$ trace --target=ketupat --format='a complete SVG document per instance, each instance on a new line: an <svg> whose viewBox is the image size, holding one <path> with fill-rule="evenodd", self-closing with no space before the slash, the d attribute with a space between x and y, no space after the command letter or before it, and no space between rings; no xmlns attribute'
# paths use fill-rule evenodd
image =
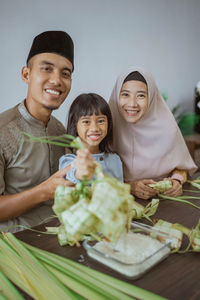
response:
<svg viewBox="0 0 200 300"><path fill-rule="evenodd" d="M75 188L63 187L58 187L55 194L55 202L53 209L58 216L61 223L61 226L56 230L52 230L52 228L46 228L49 232L58 234L59 241L62 245L66 243L73 245L73 242L78 245L78 242L82 240L85 235L96 235L99 233L108 240L116 240L123 231L129 227L129 217L128 213L132 208L130 203L134 201L134 197L130 193L130 186L121 182L114 178L108 177L104 175L100 166L98 166L96 173L97 180L93 182L92 186L87 186L87 182L82 182L82 188L78 183ZM65 201L68 203L65 205ZM77 194L79 198L77 199Z"/></svg>
<svg viewBox="0 0 200 300"><path fill-rule="evenodd" d="M85 234L89 234L94 226L94 224L99 221L98 220L95 216L96 215L91 214L88 208L88 203L82 199L80 199L77 203L73 205L68 209L62 212L61 217L66 230L71 236L76 236L78 240L79 239L79 235Z"/></svg>
<svg viewBox="0 0 200 300"><path fill-rule="evenodd" d="M91 201L88 208L89 209L91 213L95 214L100 220L104 220L107 219L109 223L109 221L120 208L125 212L128 213L127 193L129 197L130 190L129 192L129 187L124 184L119 185L116 181L115 183L113 178L108 180L97 182L95 185L92 196ZM106 214L105 216L105 212L106 210ZM124 207L121 206L124 205Z"/></svg>
<svg viewBox="0 0 200 300"><path fill-rule="evenodd" d="M175 201L184 203L192 206L198 209L200 209L200 207L187 200L188 199L200 199L200 197L189 196L183 195L185 196L174 197L168 196L163 194L164 192L172 187L172 185L171 181L167 180L162 180L164 181L160 181L155 184L149 184L150 187L155 188L158 192L158 197L161 199ZM187 181L189 182L194 186L200 189L200 178L198 177L197 179L192 181ZM190 191L189 189L189 192L193 192L192 190Z"/></svg>
<svg viewBox="0 0 200 300"><path fill-rule="evenodd" d="M60 221L61 225L55 228L47 228L47 231L51 233L57 234L60 245L79 245L79 242L90 236L97 238L104 238L115 243L124 230L129 230L131 219L140 219L144 217L151 221L149 217L155 213L159 203L159 199L154 199L145 207L135 201L133 196L130 193L130 185L121 182L114 178L106 176L103 172L101 166L98 165L96 169L96 180L90 181L88 182L93 184L89 186L87 181L83 181L77 184L74 188L68 187L57 187L55 195L55 199L53 209Z"/></svg>
<svg viewBox="0 0 200 300"><path fill-rule="evenodd" d="M160 231L161 232L168 234L170 234L169 235L171 239L171 248L176 250L176 251L180 249L182 241L183 235L183 233L178 229L174 228L174 224L171 223L160 219L156 223L153 227ZM160 239L159 234L157 238Z"/></svg>
<svg viewBox="0 0 200 300"><path fill-rule="evenodd" d="M124 230L129 228L129 219L128 215L131 209L131 204L134 200L134 197L130 193L130 185L122 183L115 178L108 177L103 174L102 170L98 167L96 174L97 180L94 184L92 189L93 191L90 203L88 209L91 213L97 217L99 221L97 224L97 232L99 232L106 238L111 241L116 241Z"/></svg>
<svg viewBox="0 0 200 300"><path fill-rule="evenodd" d="M149 184L149 186L155 189L160 193L163 193L167 190L171 188L172 188L172 184L170 180L162 180L164 181L159 181L155 184Z"/></svg>
<svg viewBox="0 0 200 300"><path fill-rule="evenodd" d="M192 248L195 252L200 252L200 220L197 225L190 234L190 240Z"/></svg>
<svg viewBox="0 0 200 300"><path fill-rule="evenodd" d="M55 193L54 203L52 208L60 220L61 219L60 214L62 212L70 207L70 206L78 201L78 194L76 193L76 189L73 187L69 187L65 188L64 186L58 186Z"/></svg>
<svg viewBox="0 0 200 300"><path fill-rule="evenodd" d="M82 186L82 189L75 187L75 191L79 194L79 199L74 200L75 203L66 209L64 209L65 206L62 202L62 196L65 203L66 199L66 195L70 195L70 193L64 192L63 188L69 191L69 187L58 187L55 196L56 209L55 213L59 212L59 218L61 225L57 229L47 228L48 232L57 234L60 245L70 244L71 245L79 245L79 242L85 239L87 234L96 237L99 233L101 237L113 242L117 240L124 230L129 230L131 219L140 219L144 217L151 221L149 217L155 213L159 203L159 199L154 199L145 207L135 201L133 196L130 193L130 186L121 182L114 178L108 177L103 174L98 168L98 176L102 179L94 181L91 187L86 186L88 193L82 192L86 189ZM68 196L67 198L67 202L69 205ZM60 190L62 194L58 194ZM56 200L58 196L59 201Z"/></svg>
<svg viewBox="0 0 200 300"><path fill-rule="evenodd" d="M200 218L195 228L190 229L180 224L174 224L175 228L176 228L183 232L188 237L189 241L189 242L188 246L184 252L188 251L200 252ZM193 249L191 250L190 251L190 246Z"/></svg>
<svg viewBox="0 0 200 300"><path fill-rule="evenodd" d="M185 252L189 251L200 252L200 218L195 228L190 229L180 224L176 223L172 223L162 220L158 220L158 222L153 226L162 232L167 233L173 238L171 246L174 250L173 252L185 253ZM183 234L184 234L188 237L189 241L188 245L185 250L179 250L181 246L182 242Z"/></svg>
<svg viewBox="0 0 200 300"><path fill-rule="evenodd" d="M131 219L136 218L138 219L144 217L151 221L149 217L156 211L159 201L157 200L148 204L146 208L134 201L134 197L130 193L130 185L121 182L114 178L107 176L103 173L102 168L98 163L95 170L96 180L87 181L83 180L76 185L75 188L57 186L53 208L60 221L61 225L56 228L47 228L47 231L51 233L57 234L60 245L70 244L71 245L79 245L79 241L82 241L85 237L85 235L91 235L97 237L98 234L110 241L116 241L124 230L129 230ZM79 137L76 138L72 136L66 135L55 137L48 136L44 137L36 137L26 134L32 141L54 144L59 146L70 147L80 149L84 148Z"/></svg>
<svg viewBox="0 0 200 300"><path fill-rule="evenodd" d="M129 214L131 219L140 219L145 218L149 221L152 222L152 220L150 218L150 216L154 215L156 212L160 201L158 200L160 199L151 199L153 200L149 202L146 207L145 207L137 202L135 200L130 202L130 209Z"/></svg>

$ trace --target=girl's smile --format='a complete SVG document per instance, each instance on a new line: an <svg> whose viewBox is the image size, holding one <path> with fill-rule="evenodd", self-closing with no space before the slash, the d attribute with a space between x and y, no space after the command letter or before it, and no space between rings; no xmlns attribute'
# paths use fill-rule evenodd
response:
<svg viewBox="0 0 200 300"><path fill-rule="evenodd" d="M93 141L95 141L100 140L98 139L102 136L100 135L96 135L92 134L87 136Z"/></svg>
<svg viewBox="0 0 200 300"><path fill-rule="evenodd" d="M104 138L106 137L108 128L108 123L107 116L101 114L97 115L93 114L94 115L88 115L80 117L77 123L77 132L83 143L90 152L94 154L100 152L99 147L99 145Z"/></svg>

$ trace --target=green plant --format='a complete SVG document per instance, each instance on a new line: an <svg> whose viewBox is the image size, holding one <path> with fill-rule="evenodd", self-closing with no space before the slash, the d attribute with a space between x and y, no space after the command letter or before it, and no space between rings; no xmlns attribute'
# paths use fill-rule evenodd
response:
<svg viewBox="0 0 200 300"><path fill-rule="evenodd" d="M182 104L179 104L174 107L171 110L178 125L180 129L183 136L191 135L195 133L195 126L197 125L200 120L200 115L199 115L194 112L189 112L184 109ZM163 91L162 96L166 103L168 99L166 92L165 94Z"/></svg>

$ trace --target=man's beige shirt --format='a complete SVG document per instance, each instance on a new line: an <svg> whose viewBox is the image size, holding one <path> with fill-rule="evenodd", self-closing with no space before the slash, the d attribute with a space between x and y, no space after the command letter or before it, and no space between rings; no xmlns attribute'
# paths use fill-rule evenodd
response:
<svg viewBox="0 0 200 300"><path fill-rule="evenodd" d="M57 146L47 144L31 142L25 137L24 132L28 133L35 136L56 136L65 133L65 129L61 123L55 118L52 115L46 128L42 122L35 119L28 112L23 101L18 105L5 112L0 114L0 195L15 194L36 186L48 178L58 170L58 163L59 159L64 153L64 148ZM34 208L30 211L18 217L7 222L0 222L0 228L1 230L7 226L20 225L31 227L40 223L53 214L52 208L52 201L47 201ZM9 231L14 232L24 229L16 228L10 228Z"/></svg>

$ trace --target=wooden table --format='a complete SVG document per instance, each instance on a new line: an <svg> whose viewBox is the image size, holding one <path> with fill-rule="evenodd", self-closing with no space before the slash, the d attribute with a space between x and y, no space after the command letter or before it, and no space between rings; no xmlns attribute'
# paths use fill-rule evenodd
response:
<svg viewBox="0 0 200 300"><path fill-rule="evenodd" d="M118 273L104 266L88 257L83 247L75 247L65 246L61 247L58 243L56 236L40 234L26 230L15 234L18 238L29 243L37 247L60 255L72 259L90 267L98 270L147 290L172 300L195 300L200 299L200 253L172 254L170 256L147 272L142 278L135 280L129 280ZM175 223L180 223L191 228L196 225L200 217L200 210L194 208L186 204L165 200L162 199L157 212L153 218L161 218L167 221ZM43 226L38 226L37 229L44 231L45 227ZM200 205L200 200L193 200L193 203ZM136 200L140 203L146 205L147 201ZM185 192L185 194L195 195L197 194ZM183 188L190 188L187 183ZM59 225L57 224L51 224L52 225Z"/></svg>

